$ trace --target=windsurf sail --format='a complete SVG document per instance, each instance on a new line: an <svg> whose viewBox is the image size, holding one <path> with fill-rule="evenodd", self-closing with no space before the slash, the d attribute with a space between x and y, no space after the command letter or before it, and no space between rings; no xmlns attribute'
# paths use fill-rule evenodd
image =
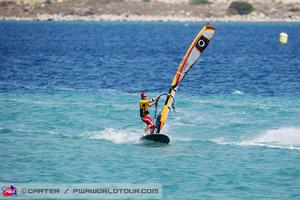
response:
<svg viewBox="0 0 300 200"><path fill-rule="evenodd" d="M188 49L180 64L171 84L170 91L166 94L167 96L165 103L159 115L156 117L155 130L156 133L159 133L165 124L168 116L169 110L175 105L173 105L176 92L178 87L180 83L185 77L189 71L196 62L200 56L207 47L215 32L215 29L211 24L207 23L200 31L195 38ZM158 98L157 102L160 99ZM157 103L156 101L156 105L157 107Z"/></svg>

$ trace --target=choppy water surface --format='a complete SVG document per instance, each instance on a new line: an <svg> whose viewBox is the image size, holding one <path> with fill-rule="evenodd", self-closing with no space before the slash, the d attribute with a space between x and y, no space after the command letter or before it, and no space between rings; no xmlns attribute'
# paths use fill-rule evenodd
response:
<svg viewBox="0 0 300 200"><path fill-rule="evenodd" d="M138 139L141 135L144 124L140 121L138 107L139 93L144 90L153 96L166 92L179 63L191 41L203 24L165 23L98 23L76 22L0 22L0 156L1 182L86 183L96 182L135 183L157 183L163 185L163 199L300 199L300 124L300 49L300 24L262 24L216 23L217 32L209 47L180 86L176 98L177 113L171 113L163 133L169 135L171 142L168 146L153 147L140 144ZM278 34L283 31L289 33L289 43L283 46L278 43Z"/></svg>

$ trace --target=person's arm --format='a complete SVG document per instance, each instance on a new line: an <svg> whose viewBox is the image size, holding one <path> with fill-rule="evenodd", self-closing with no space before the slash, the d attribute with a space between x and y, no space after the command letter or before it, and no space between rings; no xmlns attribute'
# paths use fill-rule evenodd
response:
<svg viewBox="0 0 300 200"><path fill-rule="evenodd" d="M155 98L153 98L150 100L149 101L148 105L151 106L153 106L154 105L157 98L156 96Z"/></svg>
<svg viewBox="0 0 300 200"><path fill-rule="evenodd" d="M149 105L150 107L154 105L156 103L154 102L150 103L148 103L148 107Z"/></svg>

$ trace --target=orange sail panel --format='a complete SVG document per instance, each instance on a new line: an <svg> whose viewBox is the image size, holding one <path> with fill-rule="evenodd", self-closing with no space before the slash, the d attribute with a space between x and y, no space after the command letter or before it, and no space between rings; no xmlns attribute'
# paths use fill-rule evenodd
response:
<svg viewBox="0 0 300 200"><path fill-rule="evenodd" d="M173 103L174 99L179 83L181 82L188 72L196 62L208 45L213 36L215 32L215 29L211 24L207 23L200 31L193 41L182 60L174 77L167 98L160 114L157 118L156 125L156 131L158 134L164 125L165 125L170 108Z"/></svg>

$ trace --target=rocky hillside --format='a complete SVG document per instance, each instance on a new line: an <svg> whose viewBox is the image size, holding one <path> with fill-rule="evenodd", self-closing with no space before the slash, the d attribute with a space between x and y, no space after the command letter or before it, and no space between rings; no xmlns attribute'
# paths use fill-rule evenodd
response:
<svg viewBox="0 0 300 200"><path fill-rule="evenodd" d="M199 21L203 20L226 21L300 21L300 7L299 0L246 0L251 3L254 9L247 15L241 15L234 12L229 12L229 7L233 0L0 0L0 18L5 19L25 19L48 20L127 20L148 21Z"/></svg>

